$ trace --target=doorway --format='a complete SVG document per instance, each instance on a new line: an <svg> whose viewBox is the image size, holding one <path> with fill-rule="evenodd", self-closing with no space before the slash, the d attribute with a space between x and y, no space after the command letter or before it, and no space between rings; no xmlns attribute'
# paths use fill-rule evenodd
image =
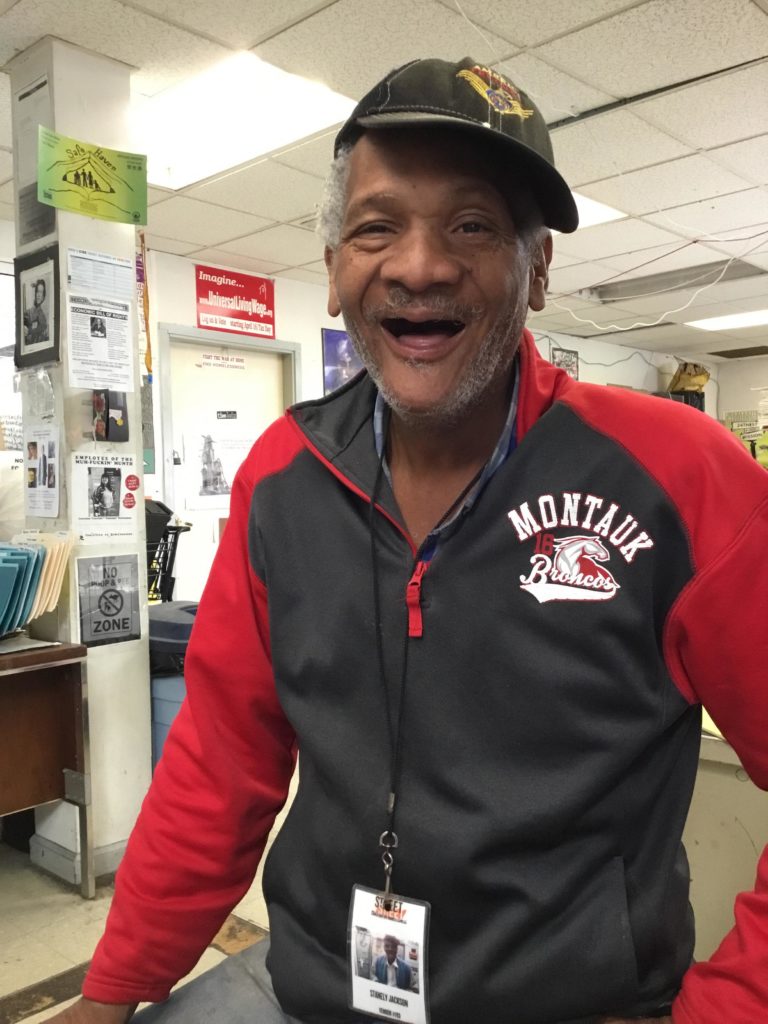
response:
<svg viewBox="0 0 768 1024"><path fill-rule="evenodd" d="M258 343L242 336L196 329L163 326L160 333L161 396L165 503L192 529L180 536L174 571L176 579L173 600L199 601L229 513L230 492L235 474L258 436L297 399L298 345L290 343Z"/></svg>

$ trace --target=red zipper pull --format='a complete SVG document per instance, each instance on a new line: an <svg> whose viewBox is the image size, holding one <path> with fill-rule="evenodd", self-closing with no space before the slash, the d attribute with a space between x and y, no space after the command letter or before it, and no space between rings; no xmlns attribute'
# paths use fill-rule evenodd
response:
<svg viewBox="0 0 768 1024"><path fill-rule="evenodd" d="M421 589L422 579L428 567L429 562L419 561L415 567L412 576L407 585L406 594L406 603L408 611L408 638L420 638L423 634L423 621L421 603Z"/></svg>

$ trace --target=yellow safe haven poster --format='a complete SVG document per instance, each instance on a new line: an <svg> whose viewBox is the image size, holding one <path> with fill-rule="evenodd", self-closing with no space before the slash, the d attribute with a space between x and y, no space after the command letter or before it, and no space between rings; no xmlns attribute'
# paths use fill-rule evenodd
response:
<svg viewBox="0 0 768 1024"><path fill-rule="evenodd" d="M64 210L110 221L140 225L147 224L147 180L145 155L117 151L66 137L40 126L38 136L38 201Z"/></svg>

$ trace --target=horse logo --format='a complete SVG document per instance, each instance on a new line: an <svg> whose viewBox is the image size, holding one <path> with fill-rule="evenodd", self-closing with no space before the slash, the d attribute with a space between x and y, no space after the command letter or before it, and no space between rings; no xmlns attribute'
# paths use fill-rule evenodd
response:
<svg viewBox="0 0 768 1024"><path fill-rule="evenodd" d="M610 561L610 553L598 537L587 535L573 535L554 540L551 556L538 552L531 559L531 572L526 576L520 576L521 589L530 593L541 603L557 600L595 601L612 599L620 588L610 571L602 564Z"/></svg>

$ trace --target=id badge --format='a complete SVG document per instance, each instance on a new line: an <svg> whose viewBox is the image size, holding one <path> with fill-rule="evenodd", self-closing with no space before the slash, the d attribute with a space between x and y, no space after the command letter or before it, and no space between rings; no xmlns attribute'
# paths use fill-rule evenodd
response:
<svg viewBox="0 0 768 1024"><path fill-rule="evenodd" d="M427 992L427 953L430 904L355 884L351 896L348 930L348 945L349 1007L360 1013L405 1024L429 1024Z"/></svg>

